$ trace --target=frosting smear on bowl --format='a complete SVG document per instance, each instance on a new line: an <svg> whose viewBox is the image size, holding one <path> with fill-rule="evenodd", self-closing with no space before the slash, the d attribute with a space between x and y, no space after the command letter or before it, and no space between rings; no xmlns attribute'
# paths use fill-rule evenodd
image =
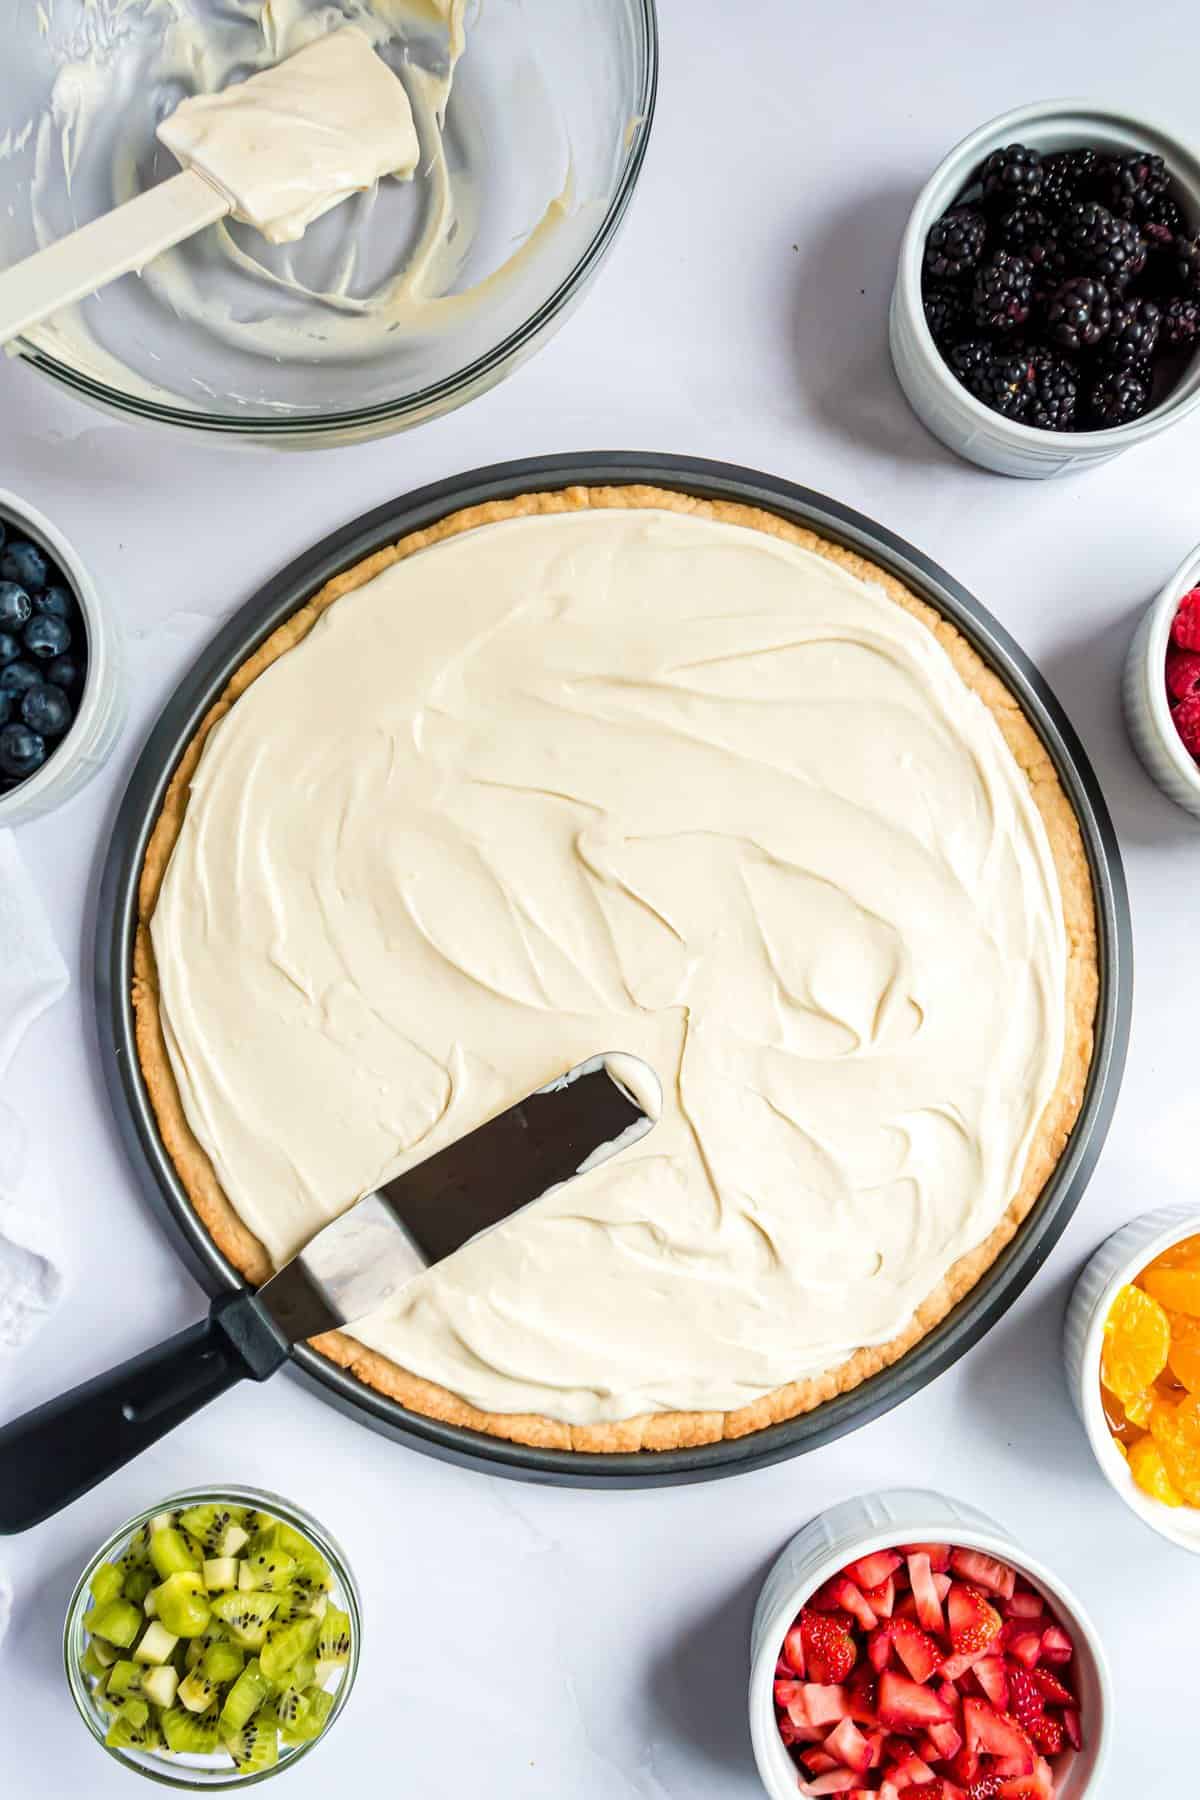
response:
<svg viewBox="0 0 1200 1800"><path fill-rule="evenodd" d="M730 1409L896 1336L958 1258L986 1240L1021 1186L1031 1143L1064 1059L1067 940L1053 853L1026 779L986 705L968 688L934 633L876 586L793 542L715 518L617 507L503 519L409 555L328 608L305 639L256 678L207 739L151 924L166 1042L188 1121L238 1212L278 1265L351 1201L605 1045L645 1059L663 1082L662 1118L652 1136L427 1273L353 1334L398 1364L487 1410L589 1424L663 1410Z"/></svg>

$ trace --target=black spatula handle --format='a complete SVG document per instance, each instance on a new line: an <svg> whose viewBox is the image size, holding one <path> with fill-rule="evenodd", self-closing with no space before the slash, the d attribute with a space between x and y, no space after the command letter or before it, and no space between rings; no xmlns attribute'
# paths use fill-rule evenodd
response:
<svg viewBox="0 0 1200 1800"><path fill-rule="evenodd" d="M263 1380L286 1360L290 1348L249 1293L239 1292L216 1301L207 1319L0 1428L0 1534L18 1533L51 1516L128 1462L243 1378Z"/></svg>

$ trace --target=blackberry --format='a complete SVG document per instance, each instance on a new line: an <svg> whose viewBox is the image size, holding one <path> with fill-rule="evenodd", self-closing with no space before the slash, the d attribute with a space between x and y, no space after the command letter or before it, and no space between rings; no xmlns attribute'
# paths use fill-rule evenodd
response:
<svg viewBox="0 0 1200 1800"><path fill-rule="evenodd" d="M1113 307L1110 327L1101 351L1106 364L1115 367L1126 367L1135 362L1148 361L1156 350L1162 317L1160 308L1150 299L1122 299Z"/></svg>
<svg viewBox="0 0 1200 1800"><path fill-rule="evenodd" d="M981 326L1005 334L1024 324L1028 317L1032 303L1033 265L1024 257L1005 251L999 251L977 273L972 293L972 309L976 320Z"/></svg>
<svg viewBox="0 0 1200 1800"><path fill-rule="evenodd" d="M1146 245L1134 223L1115 217L1108 209L1095 202L1071 204L1065 215L1061 242L1065 260L1085 272L1102 278L1111 286L1121 287L1145 267Z"/></svg>
<svg viewBox="0 0 1200 1800"><path fill-rule="evenodd" d="M1014 143L991 153L983 164L980 173L985 204L997 211L1004 211L1017 202L1036 199L1042 190L1043 176L1040 152Z"/></svg>
<svg viewBox="0 0 1200 1800"><path fill-rule="evenodd" d="M1078 369L1071 359L1047 350L1036 350L1031 357L1034 370L1034 386L1025 421L1035 428L1056 431L1070 431L1075 427L1080 383Z"/></svg>
<svg viewBox="0 0 1200 1800"><path fill-rule="evenodd" d="M1104 159L1098 172L1097 193L1099 199L1116 215L1127 219L1143 217L1151 203L1158 197L1167 194L1170 178L1162 157L1143 151Z"/></svg>
<svg viewBox="0 0 1200 1800"><path fill-rule="evenodd" d="M1150 405L1151 385L1148 365L1135 364L1127 368L1103 370L1091 385L1087 398L1088 421L1094 428L1108 429L1129 423L1146 413Z"/></svg>
<svg viewBox="0 0 1200 1800"><path fill-rule="evenodd" d="M967 296L958 288L935 286L926 289L923 294L923 303L926 321L934 341L939 345L951 344L966 332L970 323L970 310Z"/></svg>
<svg viewBox="0 0 1200 1800"><path fill-rule="evenodd" d="M1088 277L1076 277L1063 282L1054 292L1045 311L1049 336L1055 344L1074 351L1095 346L1107 335L1112 321L1112 305L1109 291L1103 283Z"/></svg>
<svg viewBox="0 0 1200 1800"><path fill-rule="evenodd" d="M1036 391L1036 372L1029 353L1017 350L1002 351L991 354L976 367L965 383L970 393L988 407L1006 417L1018 418L1025 414Z"/></svg>
<svg viewBox="0 0 1200 1800"><path fill-rule="evenodd" d="M1036 264L1042 263L1052 255L1056 245L1056 230L1048 213L1037 204L1022 202L1005 212L997 221L997 237L1003 247L1025 255Z"/></svg>
<svg viewBox="0 0 1200 1800"><path fill-rule="evenodd" d="M1144 292L1163 298L1170 298L1177 290L1179 281L1174 248L1179 234L1164 224L1145 222L1142 229L1147 248L1146 268L1140 285Z"/></svg>
<svg viewBox="0 0 1200 1800"><path fill-rule="evenodd" d="M1169 350L1193 350L1200 342L1200 301L1183 297L1177 297L1168 301L1162 309L1159 346Z"/></svg>
<svg viewBox="0 0 1200 1800"><path fill-rule="evenodd" d="M1043 159L1042 203L1052 212L1062 212L1071 204L1092 197L1093 188L1099 159L1092 149L1079 149L1053 153Z"/></svg>
<svg viewBox="0 0 1200 1800"><path fill-rule="evenodd" d="M987 232L986 220L976 208L961 205L950 210L929 229L925 250L925 269L932 277L954 279L975 269L984 250Z"/></svg>
<svg viewBox="0 0 1200 1800"><path fill-rule="evenodd" d="M1173 235L1183 235L1186 231L1186 225L1181 208L1169 192L1162 192L1152 196L1140 213L1139 220L1143 233L1147 235L1151 226L1164 227Z"/></svg>
<svg viewBox="0 0 1200 1800"><path fill-rule="evenodd" d="M954 345L943 350L945 359L958 380L965 386L970 387L971 381L994 356L994 348L989 339L976 336L965 339Z"/></svg>
<svg viewBox="0 0 1200 1800"><path fill-rule="evenodd" d="M1188 236L1180 235L1175 238L1172 251L1176 281L1176 291L1188 298L1200 298L1200 236Z"/></svg>

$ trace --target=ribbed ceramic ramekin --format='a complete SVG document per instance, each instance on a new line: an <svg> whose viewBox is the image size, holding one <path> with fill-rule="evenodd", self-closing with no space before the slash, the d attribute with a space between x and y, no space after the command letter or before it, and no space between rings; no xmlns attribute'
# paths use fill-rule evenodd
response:
<svg viewBox="0 0 1200 1800"><path fill-rule="evenodd" d="M1114 1490L1138 1517L1163 1538L1195 1554L1200 1554L1200 1508L1172 1508L1150 1498L1135 1484L1125 1459L1115 1445L1105 1419L1100 1388L1100 1368L1105 1321L1118 1291L1174 1242L1200 1232L1200 1211L1184 1205L1160 1209L1137 1217L1105 1241L1089 1260L1077 1281L1068 1306L1064 1331L1064 1353L1071 1394L1099 1467Z"/></svg>
<svg viewBox="0 0 1200 1800"><path fill-rule="evenodd" d="M0 521L37 544L58 565L77 599L83 617L87 641L87 666L78 711L65 736L36 773L0 797L0 828L44 813L76 794L94 776L114 748L124 716L124 690L116 626L83 563L66 539L41 513L14 494L0 488Z"/></svg>
<svg viewBox="0 0 1200 1800"><path fill-rule="evenodd" d="M923 314L921 277L925 243L929 228L969 185L976 170L991 151L1017 141L1045 153L1087 145L1105 151L1147 150L1162 155L1173 177L1184 210L1194 226L1200 219L1200 158L1182 139L1141 118L1085 100L1063 99L1022 106L987 122L957 145L938 166L917 199L904 234L890 314L890 345L897 376L911 406L928 429L955 453L985 468L1012 476L1043 478L1077 472L1104 462L1175 424L1200 404L1200 355L1164 401L1141 419L1114 429L1066 434L1040 430L1003 417L978 401L954 378L935 345Z"/></svg>
<svg viewBox="0 0 1200 1800"><path fill-rule="evenodd" d="M1166 657L1171 628L1182 596L1200 583L1200 546L1181 565L1146 612L1133 639L1126 664L1123 685L1123 699L1127 725L1134 747L1148 772L1169 798L1200 819L1200 767L1186 750L1172 721L1165 680Z"/></svg>
<svg viewBox="0 0 1200 1800"><path fill-rule="evenodd" d="M773 1800L797 1800L797 1770L778 1734L773 1695L776 1663L785 1635L799 1610L816 1589L850 1561L900 1543L948 1542L958 1547L978 1548L1011 1564L1042 1593L1075 1641L1075 1666L1085 1747L1055 1759L1055 1800L1078 1800L1099 1794L1112 1734L1112 1686L1105 1655L1095 1628L1080 1603L1058 1577L1026 1553L996 1521L970 1505L932 1491L896 1489L851 1498L818 1515L789 1541L769 1573L758 1598L751 1629L750 1726L754 1755L764 1787Z"/></svg>

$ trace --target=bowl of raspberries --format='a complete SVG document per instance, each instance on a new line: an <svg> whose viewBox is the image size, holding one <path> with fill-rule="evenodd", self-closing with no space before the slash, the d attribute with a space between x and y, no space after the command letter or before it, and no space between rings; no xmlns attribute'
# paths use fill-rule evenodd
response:
<svg viewBox="0 0 1200 1800"><path fill-rule="evenodd" d="M1148 773L1174 802L1200 819L1200 552L1198 548L1181 565L1144 615L1131 646L1125 672L1123 694L1126 718L1132 740Z"/></svg>
<svg viewBox="0 0 1200 1800"><path fill-rule="evenodd" d="M965 139L942 163L918 198L905 235L891 312L890 339L898 379L920 419L951 449L982 466L1011 475L1041 477L1081 470L1156 434L1200 404L1200 162L1184 144L1154 127L1083 102L1046 102L1008 113Z"/></svg>
<svg viewBox="0 0 1200 1800"><path fill-rule="evenodd" d="M122 716L121 688L113 627L81 562L51 523L15 495L0 490L0 827L41 814L78 791L95 773L115 743Z"/></svg>

